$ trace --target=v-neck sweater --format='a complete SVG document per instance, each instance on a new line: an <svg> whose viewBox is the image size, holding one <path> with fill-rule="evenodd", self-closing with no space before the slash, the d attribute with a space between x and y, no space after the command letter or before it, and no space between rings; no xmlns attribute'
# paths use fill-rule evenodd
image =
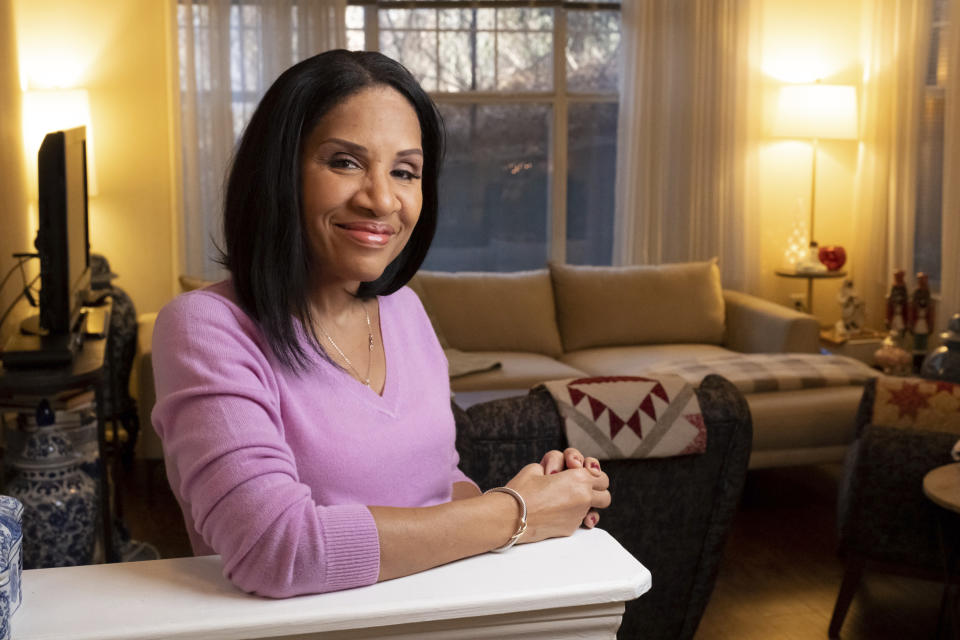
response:
<svg viewBox="0 0 960 640"><path fill-rule="evenodd" d="M382 396L318 355L306 371L295 372L278 363L257 323L240 308L229 280L176 297L157 315L152 344L157 401L151 419L162 442L168 478L182 511L195 555L220 554L227 579L246 591L273 597L332 591L375 583L379 574L379 537L369 506L425 507L451 501L453 483L470 480L459 470L446 359L419 299L408 287L378 299L387 374ZM301 331L301 342L308 354L313 352Z"/></svg>

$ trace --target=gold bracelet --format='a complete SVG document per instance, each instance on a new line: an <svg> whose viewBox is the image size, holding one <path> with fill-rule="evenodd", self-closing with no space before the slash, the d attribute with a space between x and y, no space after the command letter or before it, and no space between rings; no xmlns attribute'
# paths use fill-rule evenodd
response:
<svg viewBox="0 0 960 640"><path fill-rule="evenodd" d="M527 517L527 508L524 500L518 492L508 487L495 487L484 492L484 495L493 492L499 492L506 493L514 497L518 503L521 511L520 520L520 524L517 531L509 540L506 544L491 551L495 552L504 552L513 546L525 532L527 528L526 515Z"/></svg>

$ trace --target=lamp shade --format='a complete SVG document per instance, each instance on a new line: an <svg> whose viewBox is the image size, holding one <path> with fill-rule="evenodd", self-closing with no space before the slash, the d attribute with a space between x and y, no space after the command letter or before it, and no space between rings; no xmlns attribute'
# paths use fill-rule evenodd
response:
<svg viewBox="0 0 960 640"><path fill-rule="evenodd" d="M819 84L786 85L780 88L770 133L776 137L836 139L854 139L858 138L857 123L857 103L856 88L851 85L827 85Z"/></svg>

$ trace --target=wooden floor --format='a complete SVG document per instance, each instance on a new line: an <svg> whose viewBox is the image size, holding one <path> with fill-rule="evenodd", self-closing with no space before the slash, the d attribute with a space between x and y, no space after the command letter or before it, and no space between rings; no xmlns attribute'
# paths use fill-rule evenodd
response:
<svg viewBox="0 0 960 640"><path fill-rule="evenodd" d="M843 571L842 561L837 557L836 494L841 471L840 464L811 467L749 471L743 497L731 531L715 589L696 636L697 640L825 639ZM934 637L942 589L937 583L867 572L854 598L840 634L844 640L908 640Z"/></svg>
<svg viewBox="0 0 960 640"><path fill-rule="evenodd" d="M835 501L840 465L750 471L744 495L731 532L716 587L695 639L699 640L791 640L824 639L842 574L842 561L836 556ZM840 636L846 640L908 640L934 637L941 590L938 583L867 573L853 602ZM139 461L123 476L125 519L133 537L154 544L165 558L190 555L189 542L178 510L160 466Z"/></svg>

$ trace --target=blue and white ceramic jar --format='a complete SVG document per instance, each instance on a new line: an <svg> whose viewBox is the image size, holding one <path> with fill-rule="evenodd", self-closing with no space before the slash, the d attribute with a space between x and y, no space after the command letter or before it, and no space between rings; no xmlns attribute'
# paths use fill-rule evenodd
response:
<svg viewBox="0 0 960 640"><path fill-rule="evenodd" d="M947 331L940 334L943 344L927 356L921 368L921 376L930 379L943 380L960 384L960 313L953 316L949 323Z"/></svg>
<svg viewBox="0 0 960 640"><path fill-rule="evenodd" d="M10 640L11 636L11 616L12 614L10 596L10 571L8 567L6 571L0 571L0 640Z"/></svg>
<svg viewBox="0 0 960 640"><path fill-rule="evenodd" d="M80 460L63 434L41 427L27 435L21 454L11 460L15 475L7 491L23 503L23 563L27 569L79 565L91 563L95 543L97 515L96 485L93 479L80 470Z"/></svg>
<svg viewBox="0 0 960 640"><path fill-rule="evenodd" d="M37 430L46 430L58 432L65 437L70 447L79 457L80 468L96 482L100 480L98 429L95 412L91 409L70 411L60 410L50 413L50 422L38 423L36 415L29 413L18 414L18 430L20 439Z"/></svg>
<svg viewBox="0 0 960 640"><path fill-rule="evenodd" d="M22 547L23 537L22 528L23 506L21 502L12 496L0 495L0 544L0 570L4 567L9 568L9 609L10 615L16 612L22 601L22 581L23 562Z"/></svg>

